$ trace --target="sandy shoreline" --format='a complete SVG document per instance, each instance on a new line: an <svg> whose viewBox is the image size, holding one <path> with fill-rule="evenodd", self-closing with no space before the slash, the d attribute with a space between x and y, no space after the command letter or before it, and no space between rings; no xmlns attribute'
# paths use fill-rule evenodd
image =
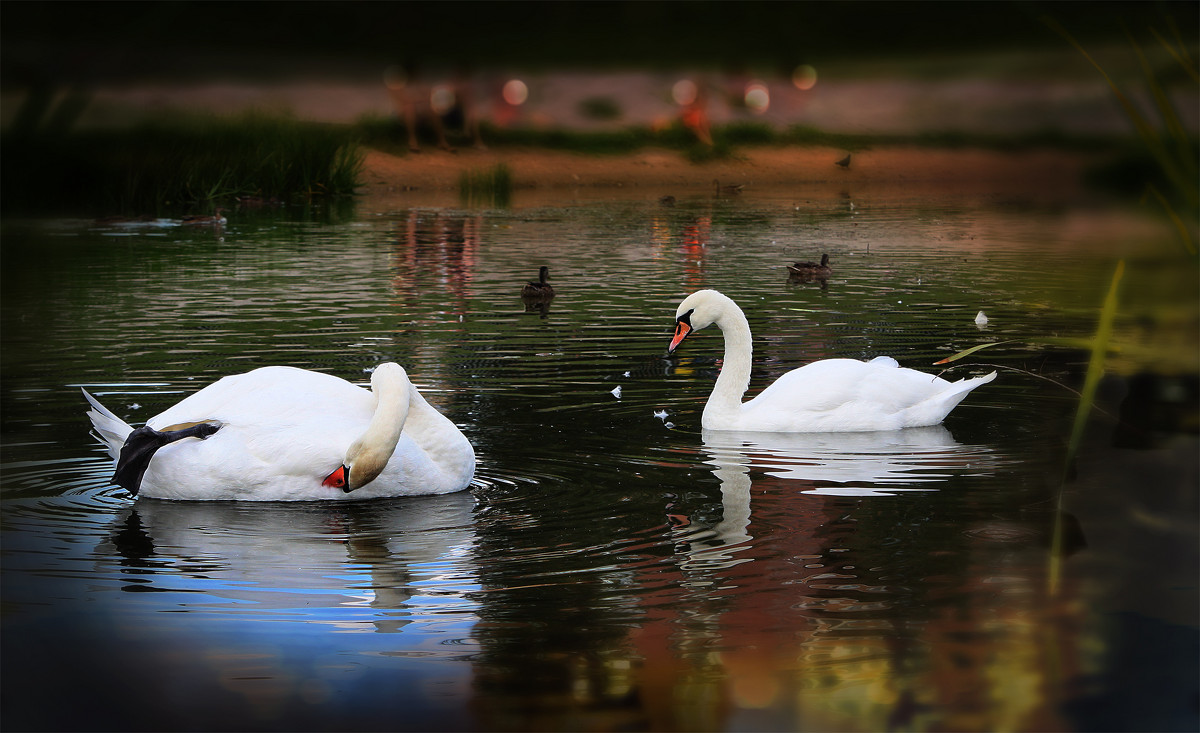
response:
<svg viewBox="0 0 1200 733"><path fill-rule="evenodd" d="M712 194L714 181L744 184L746 196L758 190L799 189L818 195L852 190L883 195L990 195L1061 199L1082 194L1083 173L1094 157L1056 150L1009 152L973 149L935 149L892 147L855 152L848 170L834 164L846 154L843 150L818 147L766 147L742 149L729 159L695 164L676 151L649 149L626 155L589 155L533 149L478 150L465 148L450 152L430 148L400 156L372 149L366 155L360 193L369 208L387 209L390 201L457 195L460 175L469 171L485 171L503 162L511 169L515 190L560 195L577 190L654 199L664 195L689 196Z"/></svg>

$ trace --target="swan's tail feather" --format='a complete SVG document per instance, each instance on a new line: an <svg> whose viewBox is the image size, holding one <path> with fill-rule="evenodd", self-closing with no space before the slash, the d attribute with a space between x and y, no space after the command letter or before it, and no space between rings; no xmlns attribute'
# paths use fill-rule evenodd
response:
<svg viewBox="0 0 1200 733"><path fill-rule="evenodd" d="M977 387L990 382L996 378L997 372L994 371L990 373L979 377L960 379L951 384L957 387L956 392L964 390L969 392Z"/></svg>
<svg viewBox="0 0 1200 733"><path fill-rule="evenodd" d="M106 408L84 389L83 394L93 409L86 412L93 425L93 433L107 448L114 461L118 458L128 435L132 432L133 428Z"/></svg>
<svg viewBox="0 0 1200 733"><path fill-rule="evenodd" d="M937 400L943 419L955 407L972 391L976 388L992 381L996 378L998 372L994 371L984 376L972 378L966 378L953 382L948 389L937 396Z"/></svg>

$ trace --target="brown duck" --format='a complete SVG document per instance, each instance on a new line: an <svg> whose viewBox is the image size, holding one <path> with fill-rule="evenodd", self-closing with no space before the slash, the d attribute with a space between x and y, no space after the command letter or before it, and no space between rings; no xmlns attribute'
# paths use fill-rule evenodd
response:
<svg viewBox="0 0 1200 733"><path fill-rule="evenodd" d="M521 294L522 298L533 300L547 300L555 297L555 291L548 281L548 266L541 266L539 272L539 280L536 282L528 282L522 287Z"/></svg>

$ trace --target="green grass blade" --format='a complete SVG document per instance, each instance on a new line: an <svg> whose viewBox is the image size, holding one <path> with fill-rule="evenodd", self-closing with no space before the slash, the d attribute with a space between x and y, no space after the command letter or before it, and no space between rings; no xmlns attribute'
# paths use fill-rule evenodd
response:
<svg viewBox="0 0 1200 733"><path fill-rule="evenodd" d="M1162 36L1156 29L1152 28L1149 30L1159 42L1162 47L1166 50L1184 71L1191 78L1194 83L1200 83L1200 75L1192 63L1185 44L1184 45L1181 41L1178 48L1173 44ZM1172 29L1177 32L1177 28Z"/></svg>
<svg viewBox="0 0 1200 733"><path fill-rule="evenodd" d="M1166 140L1173 143L1175 154L1166 148L1162 135L1156 135L1156 151L1161 145L1161 156L1156 152L1161 167L1168 178L1181 193L1191 193L1193 199L1197 189L1195 184L1196 166L1191 149L1191 140L1166 91L1160 83L1140 46L1130 39L1132 46L1141 66L1149 90L1166 133Z"/></svg>
<svg viewBox="0 0 1200 733"><path fill-rule="evenodd" d="M1079 405L1076 414L1068 447L1067 459L1070 463L1078 449L1099 382L1104 373L1105 359L1117 309L1119 284L1124 272L1125 264L1123 260L1118 262L1100 316L1097 332L1093 342Z"/></svg>
<svg viewBox="0 0 1200 733"><path fill-rule="evenodd" d="M972 347L935 362L934 365L939 365L953 362L975 353L984 349L1003 344L1012 343L1017 340L1005 340L1007 341L991 342Z"/></svg>
<svg viewBox="0 0 1200 733"><path fill-rule="evenodd" d="M1096 333L1093 339L1089 362L1071 432L1068 442L1063 474L1058 497L1055 527L1052 541L1048 579L1050 594L1057 593L1061 577L1063 529L1061 520L1062 514L1062 496L1068 473L1079 448L1093 405L1097 389L1105 370L1105 359L1117 310L1119 285L1126 265L1122 259L1117 265L1101 311Z"/></svg>
<svg viewBox="0 0 1200 733"><path fill-rule="evenodd" d="M1134 125L1141 137L1145 139L1154 137L1153 130L1134 104L1128 99L1113 79L1082 45L1064 28L1052 18L1045 16L1043 21L1075 48L1099 73L1107 83L1126 115Z"/></svg>
<svg viewBox="0 0 1200 733"><path fill-rule="evenodd" d="M1149 185L1147 190L1160 204L1175 228L1179 240L1188 254L1194 255L1198 253L1197 245L1182 218L1170 203L1156 187Z"/></svg>

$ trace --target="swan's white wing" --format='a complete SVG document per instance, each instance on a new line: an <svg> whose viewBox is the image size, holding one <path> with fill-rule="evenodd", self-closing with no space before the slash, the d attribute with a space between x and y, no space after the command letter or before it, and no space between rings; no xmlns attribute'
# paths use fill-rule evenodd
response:
<svg viewBox="0 0 1200 733"><path fill-rule="evenodd" d="M287 367L268 367L221 379L147 421L155 430L198 421L218 421L222 427L206 440L185 439L160 448L145 476L143 492L150 496L190 498L319 498L288 493L315 490L322 478L339 465L351 443L363 433L374 411L375 401L371 392L333 376Z"/></svg>
<svg viewBox="0 0 1200 733"><path fill-rule="evenodd" d="M368 422L374 409L374 398L369 391L334 376L291 367L271 366L236 375L227 376L193 394L147 421L151 427L160 430L172 425L208 420L218 420L224 423L241 424L290 422L365 411Z"/></svg>
<svg viewBox="0 0 1200 733"><path fill-rule="evenodd" d="M899 367L896 361L887 356L867 362L848 359L834 359L818 361L786 373L752 400L744 404L741 415L742 429L821 432L835 431L890 430L938 423L974 387L991 380L994 376L953 383L929 374Z"/></svg>

